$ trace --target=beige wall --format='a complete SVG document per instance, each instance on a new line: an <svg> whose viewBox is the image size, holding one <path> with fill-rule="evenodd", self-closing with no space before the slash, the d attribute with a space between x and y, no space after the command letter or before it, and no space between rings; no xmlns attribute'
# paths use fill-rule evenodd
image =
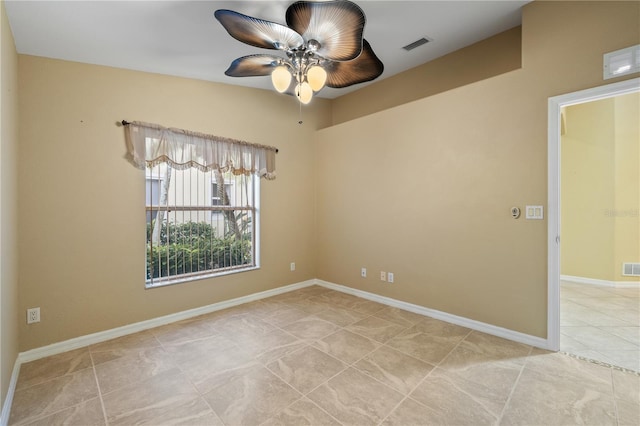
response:
<svg viewBox="0 0 640 426"><path fill-rule="evenodd" d="M518 26L489 38L427 63L375 83L355 92L336 98L332 104L333 124L338 124L426 97L448 90L521 68L521 27Z"/></svg>
<svg viewBox="0 0 640 426"><path fill-rule="evenodd" d="M638 215L640 186L638 153L640 145L638 106L640 102L640 95L636 93L568 107L564 110L565 130L561 145L562 152L561 203L562 221L561 274L608 281L638 281L633 277L622 277L622 262L640 262L640 219Z"/></svg>
<svg viewBox="0 0 640 426"><path fill-rule="evenodd" d="M605 84L602 78L602 54L640 42L640 29L637 24L640 2L534 2L524 7L522 30L522 69L510 72L319 131L316 140L317 172L317 267L319 278L540 337L546 336L547 300L547 221L513 220L509 208L529 204L547 205L547 98ZM395 284L384 284L379 281L379 270L395 272ZM368 279L360 279L359 272L364 265L370 271Z"/></svg>
<svg viewBox="0 0 640 426"><path fill-rule="evenodd" d="M5 11L4 1L0 1L0 129L0 292L0 406L4 404L13 368L18 352L18 322L19 318L17 310L18 292L18 241L17 230L18 224L17 197L18 115L18 58Z"/></svg>
<svg viewBox="0 0 640 426"><path fill-rule="evenodd" d="M306 280L315 277L312 134L317 127L326 126L330 119L329 101L317 99L312 108L304 110L305 125L298 125L298 109L294 98L271 92L179 78L20 55L19 59L20 125L20 280L19 311L36 306L41 307L42 323L20 326L20 350L26 350L71 338ZM262 181L262 266L260 270L160 288L145 290L144 279L145 180L143 171L138 170L124 159L125 149L123 129L114 124L121 119L146 121L275 146L280 149L277 159L277 181ZM296 261L297 270L290 273L288 264Z"/></svg>
<svg viewBox="0 0 640 426"><path fill-rule="evenodd" d="M538 336L546 334L546 221L512 220L509 213L511 205L546 204L547 97L603 84L601 54L640 42L637 18L640 8L638 2L537 2L525 7L522 28L522 68L457 88L443 82L435 95L369 115L368 95L350 97L353 120L315 133L315 129L330 126L342 101L318 101L305 111L305 125L298 126L296 101L272 92L27 56L19 56L19 192L19 314L28 307L41 306L42 323L20 327L20 351L111 328L316 277ZM113 123L122 119L146 121L278 146L278 180L262 183L262 268L258 271L150 290L144 290L144 174L125 161L123 131ZM396 284L386 286L376 279L380 270L396 272ZM503 61L504 55L488 49L485 62ZM391 90L407 93L406 81L400 81ZM370 268L367 280L358 277L361 265ZM294 274L287 267L292 260L298 265Z"/></svg>

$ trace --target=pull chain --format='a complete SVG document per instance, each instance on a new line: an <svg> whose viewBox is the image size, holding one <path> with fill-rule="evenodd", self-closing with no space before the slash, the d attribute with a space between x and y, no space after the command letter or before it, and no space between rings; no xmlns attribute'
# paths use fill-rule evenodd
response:
<svg viewBox="0 0 640 426"><path fill-rule="evenodd" d="M299 119L298 124L301 125L303 124L302 115L302 104L298 99L299 109Z"/></svg>

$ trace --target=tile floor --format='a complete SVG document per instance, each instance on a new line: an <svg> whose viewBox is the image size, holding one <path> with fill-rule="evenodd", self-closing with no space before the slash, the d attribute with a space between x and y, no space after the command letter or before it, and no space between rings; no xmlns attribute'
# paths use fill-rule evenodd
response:
<svg viewBox="0 0 640 426"><path fill-rule="evenodd" d="M620 288L604 287L561 281L561 350L570 353L640 372L640 288Z"/></svg>
<svg viewBox="0 0 640 426"><path fill-rule="evenodd" d="M24 364L21 369L10 417L10 425L168 425L423 425L442 424L461 425L558 425L581 424L606 425L638 425L640 421L640 376L557 353L552 353L316 286L314 286Z"/></svg>

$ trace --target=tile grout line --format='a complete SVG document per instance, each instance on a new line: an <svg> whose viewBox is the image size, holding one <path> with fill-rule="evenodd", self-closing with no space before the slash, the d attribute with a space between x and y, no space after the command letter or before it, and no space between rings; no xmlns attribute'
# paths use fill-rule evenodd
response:
<svg viewBox="0 0 640 426"><path fill-rule="evenodd" d="M515 392L530 356L533 352L533 347L531 347L526 357L524 362L521 367L517 377L512 387L508 397L498 418L496 424L499 425L501 424L505 413L510 405L512 397Z"/></svg>
<svg viewBox="0 0 640 426"><path fill-rule="evenodd" d="M223 425L228 426L211 406L207 400L203 396L203 395L189 376L181 367L181 365L171 360L171 363L177 368L180 373L191 385L195 390L199 397L209 408L216 418L220 420ZM159 344L161 349L167 353L165 345L152 331L151 333L154 338ZM177 345L188 343L194 340L183 342ZM214 336L220 336L217 332ZM194 339L197 340L205 340L203 339ZM207 338L213 337L212 335Z"/></svg>
<svg viewBox="0 0 640 426"><path fill-rule="evenodd" d="M410 399L413 401L426 408L430 408L422 404L418 401L410 397L411 394L430 377L431 374L452 354L458 347L474 330L470 330L439 362L434 365L430 363L427 364L433 365L434 368L429 371L425 376L425 377L420 380L404 397L385 417L378 425L381 425L391 414L395 412L398 408L405 400ZM389 346L388 347L395 349ZM401 353L405 352L400 351Z"/></svg>
<svg viewBox="0 0 640 426"><path fill-rule="evenodd" d="M98 397L100 402L103 415L106 426L109 426L109 423L104 402L100 385L94 361L91 350L88 347L89 356L91 360L93 374L95 379L98 392Z"/></svg>
<svg viewBox="0 0 640 426"><path fill-rule="evenodd" d="M308 397L309 394L339 375L351 368L386 387L401 394L402 393L373 377L363 372L354 365L386 344L385 343L379 342L366 336L360 334L354 331L348 330L344 327L331 323L339 328L319 339L312 339L315 341L319 341L341 331L350 332L366 339L380 345L362 356L351 363L346 362L337 358L331 354L327 353L321 349L317 348L312 344L308 344L302 348L300 348L273 361L274 362L284 357L308 347L311 347L317 350L347 366L341 370L304 394L303 394L281 378L265 365L264 367L273 374L280 379L297 392L302 394L304 399L306 398L328 415L342 425L343 423L338 420ZM348 326L368 318L376 315L374 314L369 314L368 316L360 320L355 321L347 325ZM291 336L298 338L295 334ZM298 401L298 399L291 404L289 406ZM352 309L344 307L343 309ZM405 330L411 327L405 327ZM397 324L387 321L393 324L397 325ZM287 332L284 328L283 331ZM361 313L366 315L366 313ZM391 340L392 338L386 340Z"/></svg>
<svg viewBox="0 0 640 426"><path fill-rule="evenodd" d="M620 426L620 422L617 397L616 399L615 394L615 387L613 373L613 369L610 369L611 381L611 390L614 407L614 412L616 421L616 425Z"/></svg>

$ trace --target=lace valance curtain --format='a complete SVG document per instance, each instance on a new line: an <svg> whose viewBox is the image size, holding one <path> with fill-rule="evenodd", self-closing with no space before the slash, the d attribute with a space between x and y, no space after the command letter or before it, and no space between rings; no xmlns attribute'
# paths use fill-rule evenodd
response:
<svg viewBox="0 0 640 426"><path fill-rule="evenodd" d="M167 163L173 168L181 170L193 167L203 171L218 170L222 172L230 171L235 174L256 174L270 180L275 179L275 156L277 149L273 147L173 128L165 128L159 125L140 122L131 122L125 126L125 135L129 160L137 167L142 169L162 163Z"/></svg>

